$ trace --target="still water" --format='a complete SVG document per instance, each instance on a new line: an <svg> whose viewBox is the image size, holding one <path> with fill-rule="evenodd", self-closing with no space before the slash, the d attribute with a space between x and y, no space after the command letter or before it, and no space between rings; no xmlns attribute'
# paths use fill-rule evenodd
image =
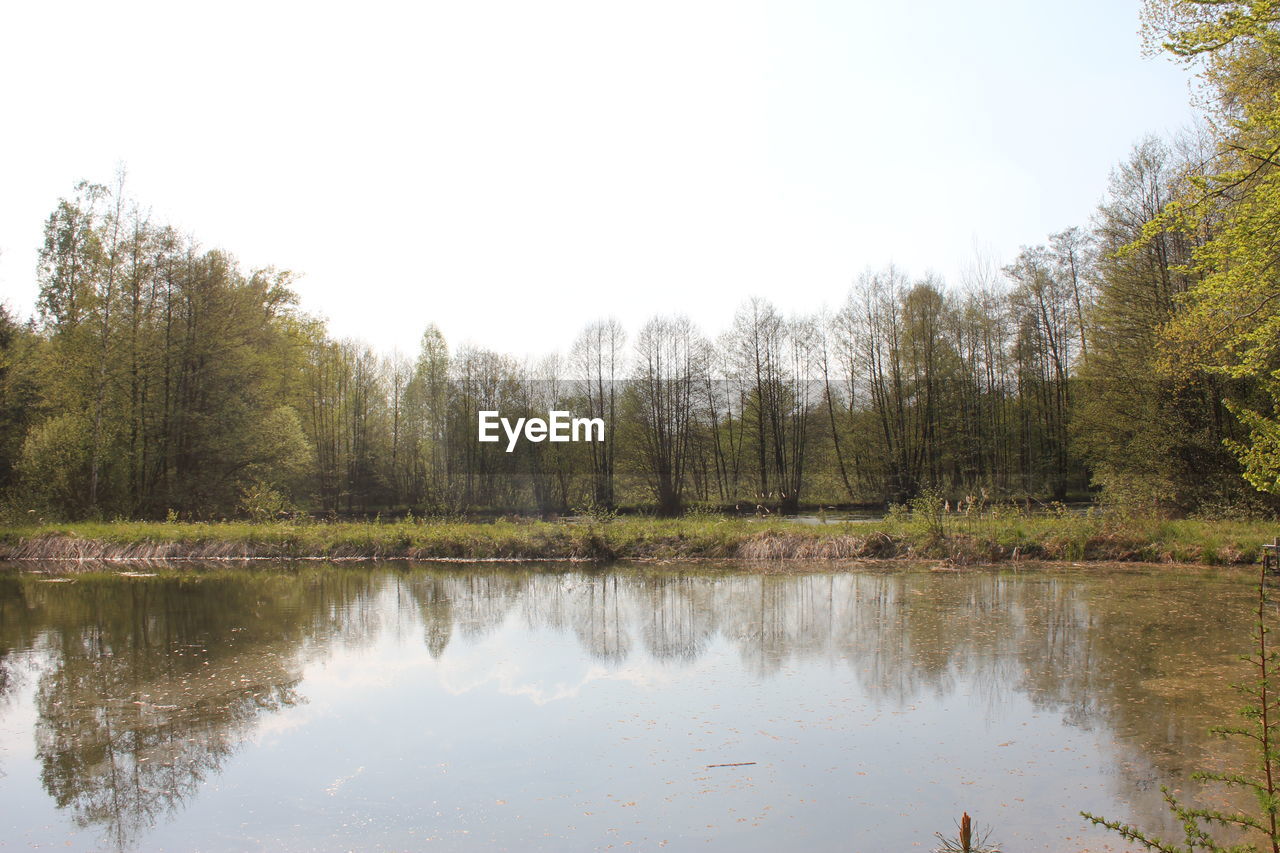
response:
<svg viewBox="0 0 1280 853"><path fill-rule="evenodd" d="M1240 763L1236 749L1206 733L1239 703L1223 686L1241 678L1252 592L1248 575L1119 570L939 572L867 569L779 574L673 565L652 568L328 566L311 564L134 576L0 573L0 848L167 850L560 850L927 851L965 809L1008 851L1124 850L1123 844L1077 817L1083 809L1171 831L1158 791L1162 781L1198 797L1190 771Z"/></svg>

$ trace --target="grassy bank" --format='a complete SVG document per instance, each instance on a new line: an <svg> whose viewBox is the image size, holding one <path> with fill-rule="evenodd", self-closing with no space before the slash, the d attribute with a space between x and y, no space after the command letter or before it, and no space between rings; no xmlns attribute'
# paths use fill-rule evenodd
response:
<svg viewBox="0 0 1280 853"><path fill-rule="evenodd" d="M733 558L747 560L897 558L944 560L959 564L1014 560L1125 561L1246 565L1261 558L1261 545L1280 533L1280 522L1163 520L1098 515L993 513L974 517L959 515L897 515L875 523L855 522L808 526L784 521L707 517L668 520L629 518L597 522L500 521L489 523L462 521L416 521L385 523L156 523L138 522L50 524L0 528L0 559L216 559L220 558L445 559L661 560L666 559Z"/></svg>

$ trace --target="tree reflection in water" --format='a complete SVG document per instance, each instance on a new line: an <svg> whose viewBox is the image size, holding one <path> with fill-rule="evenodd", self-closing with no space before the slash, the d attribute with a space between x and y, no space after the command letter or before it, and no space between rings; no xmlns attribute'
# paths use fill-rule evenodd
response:
<svg viewBox="0 0 1280 853"><path fill-rule="evenodd" d="M130 847L197 792L253 733L262 717L305 701L304 667L334 648L367 646L387 625L407 626L436 661L449 656L451 643L477 643L504 625L569 633L596 665L616 668L638 658L679 669L699 659L713 643L729 644L745 670L763 683L795 663L824 661L850 674L870 701L888 709L945 698L963 684L997 722L1015 693L1074 727L1105 732L1112 766L1101 773L1139 822L1156 822L1165 815L1151 779L1178 779L1201 767L1229 765L1237 759L1207 738L1207 727L1229 718L1234 697L1221 688L1239 674L1234 659L1248 630L1247 584L1231 579L1199 579L1170 585L1167 576L1118 573L1071 574L882 572L771 574L673 567L587 571L548 568L345 566L169 574L148 578L85 575L70 583L50 583L30 575L0 575L0 715L27 677L35 678L36 747L44 789L81 826L98 828L117 848Z"/></svg>
<svg viewBox="0 0 1280 853"><path fill-rule="evenodd" d="M43 661L35 697L38 718L35 735L43 785L60 807L71 809L80 826L98 825L116 847L128 847L140 833L190 798L249 734L260 715L301 702L297 689L308 643L326 643L336 636L367 636L377 615L366 613L374 578L369 574L316 571L304 574L222 572L196 577L133 578L95 577L57 584L26 578L4 578L5 618L0 628L0 649L30 649Z"/></svg>
<svg viewBox="0 0 1280 853"><path fill-rule="evenodd" d="M456 625L474 639L501 624L518 602L528 625L558 630L567 623L592 658L620 666L640 648L650 659L677 664L693 662L716 636L735 645L745 668L765 681L794 661L824 659L847 666L867 695L892 708L948 696L962 682L986 704L988 718L998 719L1013 693L1025 695L1040 712L1058 714L1068 726L1112 733L1099 741L1116 749L1106 775L1119 798L1132 802L1136 817L1166 818L1156 779L1185 780L1195 769L1239 767L1240 752L1208 737L1207 728L1232 718L1235 697L1226 687L1241 674L1236 659L1249 627L1247 578L1193 578L1171 585L1167 569L1151 576L1127 570L1086 574L885 572L789 574L621 569L599 573L489 570L488 575L429 572L432 605L421 608L428 636L446 636Z"/></svg>

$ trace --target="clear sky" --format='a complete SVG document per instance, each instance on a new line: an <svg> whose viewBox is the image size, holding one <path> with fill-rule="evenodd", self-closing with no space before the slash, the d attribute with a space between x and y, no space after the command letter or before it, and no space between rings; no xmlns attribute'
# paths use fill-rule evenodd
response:
<svg viewBox="0 0 1280 853"><path fill-rule="evenodd" d="M723 329L744 297L763 294L790 313L838 304L859 270L889 263L955 280L979 249L1001 261L1065 226L1087 223L1112 167L1145 133L1166 134L1190 124L1188 72L1165 59L1141 56L1136 0L775 2L497 0L411 3L99 2L8 3L0 24L0 298L25 315L34 305L36 256L44 218L80 178L109 183L118 163L127 166L129 190L153 215L239 257L246 266L272 265L297 271L304 309L328 316L333 333L412 353L425 324L437 322L453 345L469 342L518 355L564 348L586 321L613 314L633 330L651 313L684 311L711 334Z"/></svg>

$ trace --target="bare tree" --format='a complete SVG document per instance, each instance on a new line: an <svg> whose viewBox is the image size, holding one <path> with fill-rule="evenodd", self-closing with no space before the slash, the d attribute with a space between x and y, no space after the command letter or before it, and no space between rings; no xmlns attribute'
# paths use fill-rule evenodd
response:
<svg viewBox="0 0 1280 853"><path fill-rule="evenodd" d="M604 442L589 442L593 503L600 508L611 509L616 506L615 479L617 445L611 434L618 425L619 386L625 374L625 330L615 318L590 323L579 336L571 350L571 363L578 382L580 395L587 403L587 417L603 419L608 427Z"/></svg>
<svg viewBox="0 0 1280 853"><path fill-rule="evenodd" d="M639 452L645 477L655 498L658 512L663 515L678 515L682 508L691 441L701 397L698 393L705 375L708 346L687 317L654 317L642 328L636 341L632 383L633 397L639 431Z"/></svg>

